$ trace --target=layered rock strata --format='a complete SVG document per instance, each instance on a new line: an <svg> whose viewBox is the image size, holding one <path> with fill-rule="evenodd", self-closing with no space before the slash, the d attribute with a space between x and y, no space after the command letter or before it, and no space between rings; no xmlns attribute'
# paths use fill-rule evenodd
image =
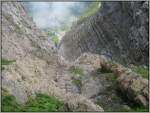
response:
<svg viewBox="0 0 150 113"><path fill-rule="evenodd" d="M134 2L136 1L132 2L101 2L101 6L99 10L96 14L91 15L91 16L78 21L76 25L72 26L72 27L71 31L67 32L65 36L63 37L59 46L59 54L63 56L66 60L73 61L78 57L84 52L89 52L104 55L107 57L123 64L128 64L147 65L148 67L149 60L148 56L149 52L149 39L148 32L149 18L148 14L149 14L148 7L149 5L147 0L146 2L140 1Z"/></svg>

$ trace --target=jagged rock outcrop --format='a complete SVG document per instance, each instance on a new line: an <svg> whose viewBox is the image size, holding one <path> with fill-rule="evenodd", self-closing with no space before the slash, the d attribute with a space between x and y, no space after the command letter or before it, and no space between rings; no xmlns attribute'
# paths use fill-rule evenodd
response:
<svg viewBox="0 0 150 113"><path fill-rule="evenodd" d="M145 1L136 1L138 2L132 1L134 2L101 2L101 7L97 13L87 18L78 21L77 24L72 27L71 31L67 32L65 36L63 37L59 46L59 54L63 56L66 60L72 61L76 59L78 57L84 52L88 52L100 54L112 59L123 64L140 64L147 65L148 67L149 60L148 56L149 52L148 29L149 31L148 24L149 26L148 8L149 6L148 1L144 2Z"/></svg>
<svg viewBox="0 0 150 113"><path fill-rule="evenodd" d="M76 61L76 66L78 66L84 70L93 71L99 69L104 69L113 73L114 73L114 76L116 76L116 79L118 83L119 88L129 100L133 101L138 104L143 106L147 106L149 102L149 96L148 89L149 85L148 84L148 80L144 78L141 77L141 76L134 72L130 69L125 67L124 66L117 63L106 58L106 57L102 55L87 53L83 53ZM86 91L86 92L88 96L90 96L98 94L96 91L92 90L92 88L97 88L97 85L96 87L92 87L90 90L90 87L87 87L86 88L93 92L89 93L87 93L89 91ZM90 81L89 80L88 85L90 85ZM101 88L99 83L99 89ZM84 67L86 66L87 68ZM93 76L92 74L91 76ZM104 88L103 86L102 88ZM101 89L100 91L102 91Z"/></svg>
<svg viewBox="0 0 150 113"><path fill-rule="evenodd" d="M104 111L101 107L95 104L89 99L82 95L73 93L70 91L68 91L66 87L62 87L70 83L71 79L67 73L64 69L65 67L62 68L59 62L55 47L51 40L41 30L36 27L31 18L28 17L23 6L21 2L2 2L2 59L9 60L14 60L14 62L9 65L6 65L4 69L1 76L2 80L2 88L7 89L9 93L15 96L18 102L23 103L27 101L28 97L37 93L44 93L49 95L53 95L61 98L65 103L69 111ZM57 83L59 81L60 85ZM57 81L56 79L57 76Z"/></svg>

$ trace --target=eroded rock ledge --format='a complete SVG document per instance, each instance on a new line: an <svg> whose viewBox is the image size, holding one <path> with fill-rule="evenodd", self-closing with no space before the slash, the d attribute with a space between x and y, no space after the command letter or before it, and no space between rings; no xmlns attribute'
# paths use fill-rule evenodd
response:
<svg viewBox="0 0 150 113"><path fill-rule="evenodd" d="M88 69L94 70L99 69L104 69L113 72L116 77L117 81L118 81L118 85L121 91L126 95L128 99L133 101L138 104L143 106L147 106L149 102L148 84L148 80L143 78L139 75L138 74L131 71L131 69L127 68L122 65L108 59L105 56L101 55L94 54L88 53L84 53L77 59L76 64L76 65L84 67L84 65L92 66Z"/></svg>

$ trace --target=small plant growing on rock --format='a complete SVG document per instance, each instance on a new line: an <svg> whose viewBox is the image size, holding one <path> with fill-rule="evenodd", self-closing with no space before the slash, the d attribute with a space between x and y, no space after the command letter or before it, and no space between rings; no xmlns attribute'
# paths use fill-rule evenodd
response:
<svg viewBox="0 0 150 113"><path fill-rule="evenodd" d="M76 75L83 75L83 70L77 67L73 66L69 69L70 71L70 72Z"/></svg>
<svg viewBox="0 0 150 113"><path fill-rule="evenodd" d="M148 68L144 68L140 66L134 66L130 68L133 70L131 71L133 71L138 74L139 74L143 77L148 79L149 77L149 69Z"/></svg>
<svg viewBox="0 0 150 113"><path fill-rule="evenodd" d="M15 63L15 60L11 60L3 59L2 57L1 62L1 70L4 70L6 68L4 66L12 64L14 61Z"/></svg>
<svg viewBox="0 0 150 113"><path fill-rule="evenodd" d="M81 80L77 79L75 79L71 82L74 84L79 87L81 87L81 84L82 86Z"/></svg>
<svg viewBox="0 0 150 113"><path fill-rule="evenodd" d="M14 60L13 60L1 59L1 65L9 65L14 62L16 61Z"/></svg>

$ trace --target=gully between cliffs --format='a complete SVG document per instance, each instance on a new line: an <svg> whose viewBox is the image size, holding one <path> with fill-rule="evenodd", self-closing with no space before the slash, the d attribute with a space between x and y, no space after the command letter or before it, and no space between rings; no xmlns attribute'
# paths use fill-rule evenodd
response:
<svg viewBox="0 0 150 113"><path fill-rule="evenodd" d="M97 13L93 15L82 20L79 20L76 25L74 25L70 31L66 33L66 34L62 39L59 45L59 54L63 56L66 60L73 61L82 54L82 53L87 52L95 53L104 55L109 58L126 65L126 64L147 65L148 67L149 57L148 59L149 54L148 27L148 23L149 19L148 14L149 13L148 8L148 2L142 2L138 1L140 2L103 2L101 3L101 7Z"/></svg>

